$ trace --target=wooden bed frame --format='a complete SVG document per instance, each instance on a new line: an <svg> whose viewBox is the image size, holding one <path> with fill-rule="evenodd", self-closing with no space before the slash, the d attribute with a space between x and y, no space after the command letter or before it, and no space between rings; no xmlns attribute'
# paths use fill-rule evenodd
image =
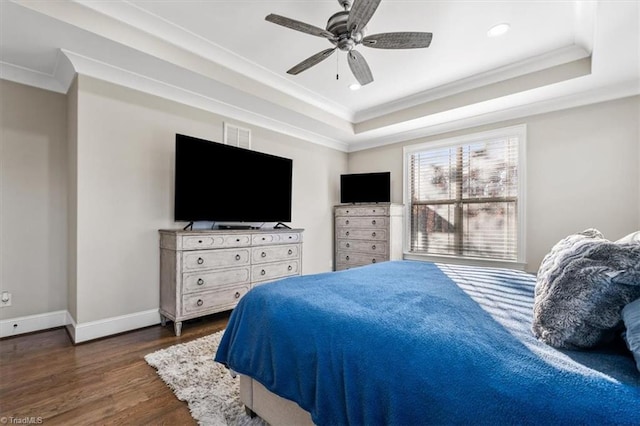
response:
<svg viewBox="0 0 640 426"><path fill-rule="evenodd" d="M283 398L267 390L263 385L249 377L244 375L240 375L240 397L241 401L245 406L247 413L253 417L257 415L268 423L273 426L282 425L288 425L305 426L314 424L309 413L303 409L293 401Z"/></svg>

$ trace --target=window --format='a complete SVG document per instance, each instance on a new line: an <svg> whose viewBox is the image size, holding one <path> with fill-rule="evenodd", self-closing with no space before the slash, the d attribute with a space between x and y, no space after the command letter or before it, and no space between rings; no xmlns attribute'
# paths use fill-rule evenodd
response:
<svg viewBox="0 0 640 426"><path fill-rule="evenodd" d="M467 136L405 147L405 204L407 208L407 252L415 255L444 256L468 259L497 260L505 262L524 262L524 157L526 138L526 127L522 125Z"/></svg>

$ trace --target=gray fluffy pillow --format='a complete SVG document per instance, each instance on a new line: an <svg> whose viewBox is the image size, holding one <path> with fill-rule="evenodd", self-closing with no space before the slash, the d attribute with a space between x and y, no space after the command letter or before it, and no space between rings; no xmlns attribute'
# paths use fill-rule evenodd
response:
<svg viewBox="0 0 640 426"><path fill-rule="evenodd" d="M538 339L554 347L574 349L579 348L590 348L610 342L617 336L623 327L621 313L623 307L640 296L640 244L620 244L606 240L600 232L594 229L588 229L581 233L568 236L556 244L543 260L538 272L535 294L532 331Z"/></svg>
<svg viewBox="0 0 640 426"><path fill-rule="evenodd" d="M637 300L625 306L622 311L622 315L626 329L625 336L625 340L636 361L636 366L640 372L640 299Z"/></svg>

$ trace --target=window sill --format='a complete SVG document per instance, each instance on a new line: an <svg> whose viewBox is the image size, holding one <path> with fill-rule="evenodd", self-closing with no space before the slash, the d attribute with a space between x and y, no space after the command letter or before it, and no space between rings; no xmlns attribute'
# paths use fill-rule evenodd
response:
<svg viewBox="0 0 640 426"><path fill-rule="evenodd" d="M514 261L495 260L475 258L463 258L451 256L439 256L411 253L413 252L403 252L403 258L407 260L414 260L427 261L439 263L447 263L471 266L480 266L512 269L516 270L525 271L526 263Z"/></svg>

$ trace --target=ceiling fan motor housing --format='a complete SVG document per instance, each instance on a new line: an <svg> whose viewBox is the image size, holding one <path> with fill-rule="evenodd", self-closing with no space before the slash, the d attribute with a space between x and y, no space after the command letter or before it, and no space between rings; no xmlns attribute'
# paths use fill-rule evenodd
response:
<svg viewBox="0 0 640 426"><path fill-rule="evenodd" d="M276 14L269 14L264 18L268 21L298 31L327 39L334 47L323 50L305 59L287 71L288 74L296 75L323 61L334 53L338 49L348 52L347 59L348 64L353 74L361 86L367 85L373 81L373 76L364 56L355 49L359 45L380 49L408 49L429 47L433 34L425 32L401 32L383 33L365 37L366 26L382 0L337 0L344 10L333 14L328 20L325 29Z"/></svg>
<svg viewBox="0 0 640 426"><path fill-rule="evenodd" d="M349 11L345 10L336 13L330 17L327 23L326 30L335 35L335 40L329 40L341 50L346 51L352 50L357 44L361 43L364 36L364 29L360 29L354 33L350 33L347 28L347 23L349 15Z"/></svg>

